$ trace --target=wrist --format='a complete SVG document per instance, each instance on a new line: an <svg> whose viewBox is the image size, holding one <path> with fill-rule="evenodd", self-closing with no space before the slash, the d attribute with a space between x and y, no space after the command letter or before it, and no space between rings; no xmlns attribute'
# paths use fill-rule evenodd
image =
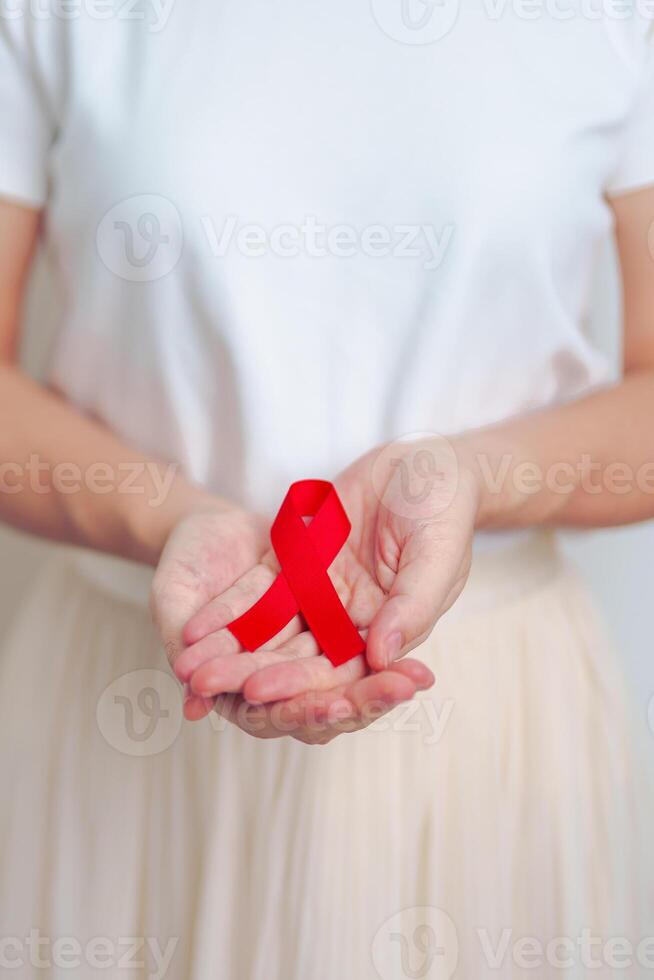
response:
<svg viewBox="0 0 654 980"><path fill-rule="evenodd" d="M507 441L503 436L491 430L465 433L454 441L461 468L475 484L478 503L475 529L499 529L528 523L526 510L530 504L531 496L522 490L519 482L515 478L515 468L528 458L520 443Z"/></svg>
<svg viewBox="0 0 654 980"><path fill-rule="evenodd" d="M473 447L465 437L458 437L451 440L452 451L456 459L457 473L457 492L466 495L469 500L474 518L474 530L480 529L487 526L491 503L488 498L486 484Z"/></svg>
<svg viewBox="0 0 654 980"><path fill-rule="evenodd" d="M466 503L466 512L469 516L475 529L482 526L487 508L481 471L476 461L473 446L465 437L455 437L430 436L414 441L388 444L394 448L387 461L393 468L397 467L398 457L403 458L403 472L415 475L415 491L418 496L411 501L411 508L416 519L446 513L455 500ZM411 492L409 487L403 487L401 493Z"/></svg>
<svg viewBox="0 0 654 980"><path fill-rule="evenodd" d="M155 493L153 489L145 487L143 493L124 504L124 511L128 557L145 564L156 566L166 543L173 530L182 520L196 513L221 513L235 508L226 500L212 494L184 478L178 471L171 479L168 475L165 492L160 489ZM164 477L168 468L162 465L160 474ZM159 488L164 484L158 483Z"/></svg>

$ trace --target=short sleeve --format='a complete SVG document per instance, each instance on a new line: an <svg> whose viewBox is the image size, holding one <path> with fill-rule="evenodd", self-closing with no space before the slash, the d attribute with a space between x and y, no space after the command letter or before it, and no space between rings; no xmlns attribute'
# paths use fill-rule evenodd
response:
<svg viewBox="0 0 654 980"><path fill-rule="evenodd" d="M56 31L49 29L46 22L38 22L28 12L25 4L14 13L0 18L0 195L38 207L45 203L48 192L49 155L57 133L57 100L60 93L60 80L58 70L60 40Z"/></svg>
<svg viewBox="0 0 654 980"><path fill-rule="evenodd" d="M616 196L654 183L654 32L650 30L646 39L644 56L638 75L639 81L634 102L620 137L620 149L617 166L612 175L607 190L609 196Z"/></svg>

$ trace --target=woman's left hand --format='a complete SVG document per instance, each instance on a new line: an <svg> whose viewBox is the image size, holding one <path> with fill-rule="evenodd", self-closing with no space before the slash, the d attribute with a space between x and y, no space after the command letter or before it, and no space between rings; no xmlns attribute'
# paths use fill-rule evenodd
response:
<svg viewBox="0 0 654 980"><path fill-rule="evenodd" d="M202 608L188 623L183 635L188 646L176 662L175 671L197 696L208 699L230 694L241 695L252 706L285 701L290 730L284 721L280 734L293 734L305 741L328 741L330 712L335 716L334 734L370 723L379 713L434 682L430 671L417 660L396 661L426 640L438 619L459 596L469 573L472 541L479 505L479 480L463 454L443 439L397 442L362 457L334 481L352 524L352 534L330 568L330 576L356 627L366 636L367 653L335 668L322 652L298 615L268 646L246 656L226 625L252 606L273 581L279 569L272 551L232 587ZM319 737L305 727L310 722L315 726L316 712L322 723ZM270 735L270 714L259 717L262 732Z"/></svg>

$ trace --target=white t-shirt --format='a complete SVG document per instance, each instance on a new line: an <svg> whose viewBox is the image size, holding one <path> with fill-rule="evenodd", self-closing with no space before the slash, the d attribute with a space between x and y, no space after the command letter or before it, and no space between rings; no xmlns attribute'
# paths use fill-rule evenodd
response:
<svg viewBox="0 0 654 980"><path fill-rule="evenodd" d="M197 481L255 506L275 508L291 479L332 474L381 440L416 432L451 433L581 394L607 377L607 366L583 334L596 251L611 225L605 196L654 182L654 42L643 2L624 16L625 4L579 0L551 3L364 0L167 0L81 0L47 10L47 0L26 0L22 9L10 4L0 18L0 194L46 207L46 240L61 292L49 377L71 400L147 451L180 461Z"/></svg>

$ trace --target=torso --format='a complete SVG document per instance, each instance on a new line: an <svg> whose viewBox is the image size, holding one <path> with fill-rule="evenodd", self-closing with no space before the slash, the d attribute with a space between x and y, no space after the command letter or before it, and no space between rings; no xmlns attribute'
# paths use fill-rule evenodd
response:
<svg viewBox="0 0 654 980"><path fill-rule="evenodd" d="M426 45L395 40L392 0L312 2L198 0L174 6L165 28L153 31L152 22L80 21L66 25L70 82L53 163L47 233L64 281L66 301L50 372L53 383L137 444L182 462L194 477L221 491L267 507L295 477L333 475L337 468L383 439L416 431L453 432L577 394L604 379L607 368L582 331L596 247L609 228L610 214L604 195L619 154L619 135L639 82L625 47L626 29L584 18L524 20L509 12L490 18L487 3L467 4L445 36Z"/></svg>

